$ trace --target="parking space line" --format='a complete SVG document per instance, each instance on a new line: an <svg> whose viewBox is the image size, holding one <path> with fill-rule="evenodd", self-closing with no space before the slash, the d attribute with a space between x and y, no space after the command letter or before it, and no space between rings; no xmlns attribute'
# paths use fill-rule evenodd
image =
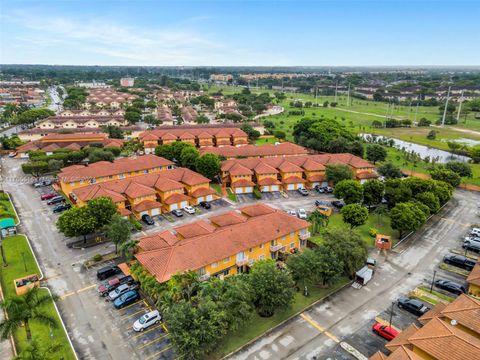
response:
<svg viewBox="0 0 480 360"><path fill-rule="evenodd" d="M143 301L144 305L145 303L146 308L148 308L151 312L151 307L145 300L144 298Z"/></svg>
<svg viewBox="0 0 480 360"><path fill-rule="evenodd" d="M152 355L146 359L144 360L150 360L154 358L164 352L170 349L172 347L171 345L167 347Z"/></svg>
<svg viewBox="0 0 480 360"><path fill-rule="evenodd" d="M145 310L143 307L142 309L134 313L120 318L120 320L125 320L130 318L140 313L145 312Z"/></svg>
<svg viewBox="0 0 480 360"><path fill-rule="evenodd" d="M146 331L141 332L133 336L132 335L132 339L138 338L139 337L143 335L153 331L154 330L155 330L162 326L160 325L156 325L158 326L155 326L151 328Z"/></svg>
<svg viewBox="0 0 480 360"><path fill-rule="evenodd" d="M76 293L80 293L87 290L92 288L97 286L95 285L97 284L92 284L92 285L85 287L76 291Z"/></svg>
<svg viewBox="0 0 480 360"><path fill-rule="evenodd" d="M67 293L59 297L60 300L62 300L76 293L74 292L76 291L72 291L72 292Z"/></svg>
<svg viewBox="0 0 480 360"><path fill-rule="evenodd" d="M78 294L85 291L90 289L97 286L95 285L97 284L93 284L88 286L87 286L78 290L72 291L63 295L59 297L61 301L62 300L66 298L75 294Z"/></svg>
<svg viewBox="0 0 480 360"><path fill-rule="evenodd" d="M143 301L141 300L139 300L135 302L125 307L124 307L121 309L119 310L124 310L129 308Z"/></svg>
<svg viewBox="0 0 480 360"><path fill-rule="evenodd" d="M161 324L164 329L167 333L169 332L167 328L163 322L162 324Z"/></svg>
<svg viewBox="0 0 480 360"><path fill-rule="evenodd" d="M375 321L381 324L382 325L390 326L389 322L377 316L376 318L375 316ZM391 327L396 330L400 332L402 331L402 330L396 327L392 324L391 323Z"/></svg>
<svg viewBox="0 0 480 360"><path fill-rule="evenodd" d="M331 339L337 343L339 343L340 342L338 338L332 334L322 327L314 320L302 313L300 316L301 317L306 321L313 326L323 334L324 334Z"/></svg>
<svg viewBox="0 0 480 360"><path fill-rule="evenodd" d="M137 347L137 349L142 349L150 345L151 345L151 344L163 339L164 338L168 336L168 334L165 334L147 343L142 345L142 346Z"/></svg>

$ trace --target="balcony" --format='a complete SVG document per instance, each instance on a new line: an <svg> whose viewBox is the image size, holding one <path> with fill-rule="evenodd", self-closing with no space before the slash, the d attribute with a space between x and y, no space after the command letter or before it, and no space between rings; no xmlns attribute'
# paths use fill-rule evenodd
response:
<svg viewBox="0 0 480 360"><path fill-rule="evenodd" d="M248 266L251 267L254 265L255 261L255 259L250 259L248 262Z"/></svg>
<svg viewBox="0 0 480 360"><path fill-rule="evenodd" d="M270 252L276 252L280 250L284 245L282 244L278 244L276 245L270 245Z"/></svg>
<svg viewBox="0 0 480 360"><path fill-rule="evenodd" d="M209 279L210 277L210 273L206 272L205 274L199 276L199 280L201 281L205 281Z"/></svg>
<svg viewBox="0 0 480 360"><path fill-rule="evenodd" d="M248 256L244 256L244 258L240 260L237 259L236 264L239 267L246 265L249 261Z"/></svg>
<svg viewBox="0 0 480 360"><path fill-rule="evenodd" d="M306 240L311 237L311 233L308 231L307 231L304 233L299 235L299 238L302 240Z"/></svg>

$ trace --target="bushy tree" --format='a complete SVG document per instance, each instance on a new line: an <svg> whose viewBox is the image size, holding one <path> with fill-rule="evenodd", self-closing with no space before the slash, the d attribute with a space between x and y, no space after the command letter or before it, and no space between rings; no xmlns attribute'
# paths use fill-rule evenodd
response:
<svg viewBox="0 0 480 360"><path fill-rule="evenodd" d="M109 223L114 215L117 214L117 207L110 198L105 197L101 197L88 201L87 208L92 217L96 219L97 227L101 227Z"/></svg>
<svg viewBox="0 0 480 360"><path fill-rule="evenodd" d="M458 174L459 176L464 177L472 177L472 170L469 164L465 163L466 162L454 161L449 161L445 166L445 168L454 172Z"/></svg>
<svg viewBox="0 0 480 360"><path fill-rule="evenodd" d="M353 228L365 224L368 218L368 210L360 204L352 203L354 204L349 204L343 207L341 210L342 217L344 222L348 224Z"/></svg>
<svg viewBox="0 0 480 360"><path fill-rule="evenodd" d="M392 162L388 162L384 164L377 168L378 173L388 179L402 178L402 173L399 167L396 166L391 163Z"/></svg>
<svg viewBox="0 0 480 360"><path fill-rule="evenodd" d="M372 144L367 146L366 151L366 156L368 160L373 162L375 165L377 161L385 161L386 157L387 157L387 153L386 149L382 146L377 144Z"/></svg>
<svg viewBox="0 0 480 360"><path fill-rule="evenodd" d="M180 162L183 168L184 167L194 170L196 169L196 164L199 157L200 156L198 150L192 147L193 148L186 148L182 150L180 157Z"/></svg>
<svg viewBox="0 0 480 360"><path fill-rule="evenodd" d="M349 166L345 165L341 165L327 164L326 169L326 178L330 183L331 181L334 185L343 180L349 180L353 178L353 173Z"/></svg>
<svg viewBox="0 0 480 360"><path fill-rule="evenodd" d="M196 169L199 173L208 178L212 179L219 174L220 170L220 160L218 156L214 154L208 153L199 157L196 162Z"/></svg>
<svg viewBox="0 0 480 360"><path fill-rule="evenodd" d="M418 205L412 202L404 202L396 204L390 211L389 215L391 219L391 227L399 231L401 239L405 231L414 231L424 224L426 220L426 215Z"/></svg>
<svg viewBox="0 0 480 360"><path fill-rule="evenodd" d="M426 205L429 209L430 214L434 214L439 211L440 206L440 202L438 198L433 192L427 191L426 192L420 193L415 196L416 200L422 204Z"/></svg>
<svg viewBox="0 0 480 360"><path fill-rule="evenodd" d="M117 254L118 247L123 245L131 240L131 232L133 227L130 221L122 217L118 214L114 214L111 218L109 222L104 227L106 237L115 244L115 251Z"/></svg>
<svg viewBox="0 0 480 360"><path fill-rule="evenodd" d="M397 179L390 179L385 182L385 191L384 196L387 201L389 208L393 208L397 203L406 202L412 199L412 191L403 180Z"/></svg>
<svg viewBox="0 0 480 360"><path fill-rule="evenodd" d="M442 205L449 201L453 194L453 187L449 184L445 182L436 180L433 180L433 188L432 190L439 200L440 204Z"/></svg>
<svg viewBox="0 0 480 360"><path fill-rule="evenodd" d="M159 146L155 147L155 155L162 157L169 160L173 160L174 159L174 155L173 148L171 145L157 145Z"/></svg>
<svg viewBox="0 0 480 360"><path fill-rule="evenodd" d="M435 169L430 172L432 179L437 180L443 181L449 184L454 188L460 185L461 180L460 176L456 173L452 171L447 169L446 169L439 168Z"/></svg>
<svg viewBox="0 0 480 360"><path fill-rule="evenodd" d="M358 182L354 180L342 180L335 184L334 195L338 198L343 199L346 204L360 203L363 199L363 189L362 185Z"/></svg>
<svg viewBox="0 0 480 360"><path fill-rule="evenodd" d="M92 216L91 212L85 207L73 207L62 214L58 219L56 225L59 231L63 233L66 237L83 236L84 238L84 242L86 242L86 235L93 233L97 227L97 223L96 219Z"/></svg>
<svg viewBox="0 0 480 360"><path fill-rule="evenodd" d="M313 119L305 118L296 123L294 127L293 134L296 143L320 151L328 151L330 147L330 143L335 139L341 137L349 141L354 141L355 139L354 135L350 132L349 132L345 126L332 119Z"/></svg>
<svg viewBox="0 0 480 360"><path fill-rule="evenodd" d="M381 181L374 179L370 179L362 184L363 190L363 198L364 204L369 207L380 204L382 200L385 187Z"/></svg>

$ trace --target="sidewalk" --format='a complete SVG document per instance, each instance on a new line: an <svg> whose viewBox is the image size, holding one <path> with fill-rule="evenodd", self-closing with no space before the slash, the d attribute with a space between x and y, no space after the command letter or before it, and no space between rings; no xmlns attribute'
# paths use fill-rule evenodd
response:
<svg viewBox="0 0 480 360"><path fill-rule="evenodd" d="M0 342L0 359L12 359L15 355L14 350L12 345L11 338L9 338L9 339L1 341ZM4 311L0 311L0 322L4 320L5 316L5 315ZM0 289L0 300L3 300L3 294L1 288Z"/></svg>

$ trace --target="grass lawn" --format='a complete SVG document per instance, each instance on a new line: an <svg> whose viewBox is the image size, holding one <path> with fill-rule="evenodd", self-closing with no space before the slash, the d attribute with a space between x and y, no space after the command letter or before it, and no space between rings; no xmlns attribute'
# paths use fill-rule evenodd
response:
<svg viewBox="0 0 480 360"><path fill-rule="evenodd" d="M14 210L13 206L8 197L7 194L0 194L0 219L2 218L6 218L10 217L14 219L16 224L17 222L18 224L18 220Z"/></svg>
<svg viewBox="0 0 480 360"><path fill-rule="evenodd" d="M275 144L275 142L280 142L280 140L276 138L272 137L273 138L260 138L256 140L255 144L258 145L271 144Z"/></svg>
<svg viewBox="0 0 480 360"><path fill-rule="evenodd" d="M212 186L210 187L216 191L218 196L223 197L223 193L221 189L221 186L218 184L213 183L209 185Z"/></svg>
<svg viewBox="0 0 480 360"><path fill-rule="evenodd" d="M218 345L218 350L206 358L211 359L218 359L237 349L251 340L261 335L265 332L279 324L319 299L323 298L332 293L349 282L348 278L341 278L334 286L327 288L309 287L310 297L303 296L303 291L296 292L294 303L288 309L281 311L277 311L272 317L264 318L255 313L249 321L236 331L227 335Z"/></svg>
<svg viewBox="0 0 480 360"><path fill-rule="evenodd" d="M237 198L235 193L232 192L230 188L227 188L227 192L228 198L232 201L237 202Z"/></svg>
<svg viewBox="0 0 480 360"><path fill-rule="evenodd" d="M6 257L8 263L8 267L3 267L3 261L0 266L0 275L2 288L5 296L15 296L15 289L13 280L28 275L35 273L41 275L25 237L21 235L8 237L3 240L3 245ZM51 330L47 326L31 320L31 326L32 336L38 338L41 343L48 343L52 341L56 341L62 344L62 348L55 354L55 358L63 357L66 360L75 358L59 318L52 301L44 305L46 312L57 319L58 327ZM26 343L26 336L24 328L19 328L15 334L14 337L18 352L21 352ZM41 289L41 291L47 293L47 289ZM24 262L21 255L24 254Z"/></svg>

